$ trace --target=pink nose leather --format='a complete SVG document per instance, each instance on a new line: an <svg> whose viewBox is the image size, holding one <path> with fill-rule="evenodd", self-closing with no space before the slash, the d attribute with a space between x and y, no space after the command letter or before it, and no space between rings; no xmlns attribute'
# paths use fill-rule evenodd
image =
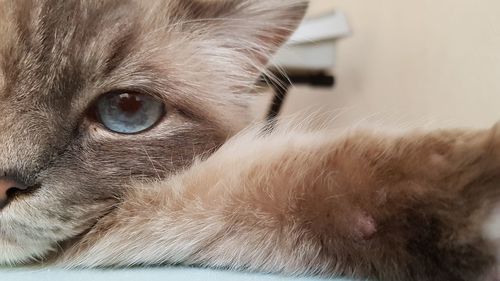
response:
<svg viewBox="0 0 500 281"><path fill-rule="evenodd" d="M8 192L9 190L14 188L22 190L26 189L26 186L12 179L4 177L0 177L0 208L2 208L5 204L8 198Z"/></svg>

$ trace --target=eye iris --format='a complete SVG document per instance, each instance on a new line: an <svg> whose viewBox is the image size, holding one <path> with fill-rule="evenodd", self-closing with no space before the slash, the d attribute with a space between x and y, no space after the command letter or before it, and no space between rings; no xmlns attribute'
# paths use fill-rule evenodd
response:
<svg viewBox="0 0 500 281"><path fill-rule="evenodd" d="M97 113L99 121L108 129L114 132L125 134L132 134L141 132L152 127L161 119L164 114L164 106L162 102L149 95L138 93L122 93L109 93L101 96L97 102Z"/></svg>

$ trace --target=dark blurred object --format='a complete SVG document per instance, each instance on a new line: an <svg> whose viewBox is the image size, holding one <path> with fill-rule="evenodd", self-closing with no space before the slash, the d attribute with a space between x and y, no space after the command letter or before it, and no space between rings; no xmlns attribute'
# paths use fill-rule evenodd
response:
<svg viewBox="0 0 500 281"><path fill-rule="evenodd" d="M341 12L334 12L322 16L305 20L294 34L286 45L276 55L272 61L268 76L261 77L260 82L265 83L273 90L274 94L273 100L267 116L268 121L274 119L279 113L286 98L289 89L291 85L304 85L316 87L334 87L335 79L332 73L335 65L335 52L337 40L350 34L346 18Z"/></svg>
<svg viewBox="0 0 500 281"><path fill-rule="evenodd" d="M278 116L291 85L295 85L300 84L315 87L333 87L335 83L335 76L320 71L314 73L310 72L302 74L292 74L288 75L278 74L273 74L273 79L265 75L261 77L261 82L266 83L274 91L274 96L267 116L267 120L271 120Z"/></svg>

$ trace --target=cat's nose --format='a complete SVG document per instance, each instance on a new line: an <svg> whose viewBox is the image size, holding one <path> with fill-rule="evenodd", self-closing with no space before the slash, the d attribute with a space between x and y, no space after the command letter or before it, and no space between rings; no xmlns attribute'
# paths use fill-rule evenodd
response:
<svg viewBox="0 0 500 281"><path fill-rule="evenodd" d="M7 204L9 196L10 196L12 192L23 190L26 190L28 187L24 184L21 182L9 177L0 177L0 209L2 209Z"/></svg>

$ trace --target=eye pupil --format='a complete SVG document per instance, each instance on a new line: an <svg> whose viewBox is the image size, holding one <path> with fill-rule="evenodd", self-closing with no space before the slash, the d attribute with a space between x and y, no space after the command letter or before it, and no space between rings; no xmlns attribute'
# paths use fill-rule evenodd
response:
<svg viewBox="0 0 500 281"><path fill-rule="evenodd" d="M126 93L124 94L120 94L119 97L118 105L121 110L125 113L130 114L134 114L139 111L142 107L143 103L139 96Z"/></svg>

